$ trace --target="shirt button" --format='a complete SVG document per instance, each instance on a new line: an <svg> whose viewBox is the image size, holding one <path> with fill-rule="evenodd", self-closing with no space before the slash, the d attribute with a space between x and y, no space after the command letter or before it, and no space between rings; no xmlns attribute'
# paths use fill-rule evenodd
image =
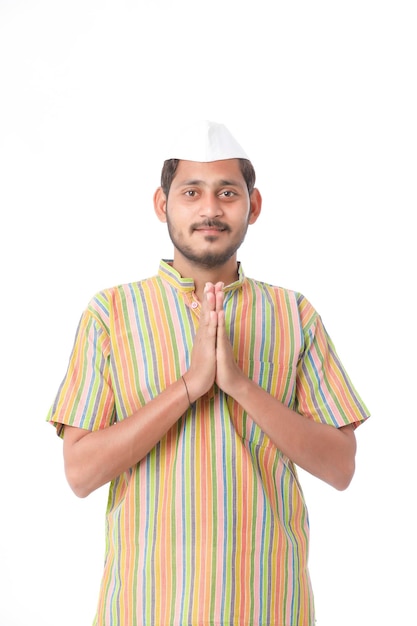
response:
<svg viewBox="0 0 417 626"><path fill-rule="evenodd" d="M196 309L198 306L198 302L194 301L191 303L191 307L194 309Z"/></svg>

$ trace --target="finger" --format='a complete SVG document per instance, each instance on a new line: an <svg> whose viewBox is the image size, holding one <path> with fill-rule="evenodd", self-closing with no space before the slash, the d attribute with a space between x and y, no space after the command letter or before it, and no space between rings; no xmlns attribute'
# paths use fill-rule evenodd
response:
<svg viewBox="0 0 417 626"><path fill-rule="evenodd" d="M216 312L223 311L224 301L224 284L223 282L219 282L214 286L215 290L215 297L216 299L215 304L215 308Z"/></svg>
<svg viewBox="0 0 417 626"><path fill-rule="evenodd" d="M226 347L229 340L226 330L225 323L225 318L224 311L222 310L217 313L217 317L216 342L218 353L218 357L222 358L224 355L225 345Z"/></svg>
<svg viewBox="0 0 417 626"><path fill-rule="evenodd" d="M204 315L209 311L214 311L216 305L214 285L211 283L206 283L205 288L204 286L202 305L202 311Z"/></svg>
<svg viewBox="0 0 417 626"><path fill-rule="evenodd" d="M226 330L225 317L224 311L222 310L217 313L217 344L219 348L222 344L224 346L225 342L229 342L230 341Z"/></svg>
<svg viewBox="0 0 417 626"><path fill-rule="evenodd" d="M216 338L217 336L218 314L214 311L210 311L209 313L208 326L208 333L209 337L211 337Z"/></svg>

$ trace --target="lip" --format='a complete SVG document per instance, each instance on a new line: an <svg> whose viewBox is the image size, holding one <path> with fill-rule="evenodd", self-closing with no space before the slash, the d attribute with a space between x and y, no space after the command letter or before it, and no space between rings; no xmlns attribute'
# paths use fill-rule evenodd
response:
<svg viewBox="0 0 417 626"><path fill-rule="evenodd" d="M219 220L215 219L208 219L206 220L202 220L191 225L191 229L193 232L196 231L205 234L216 234L230 231L228 225Z"/></svg>
<svg viewBox="0 0 417 626"><path fill-rule="evenodd" d="M226 229L212 228L200 228L195 230L198 232L225 232Z"/></svg>
<svg viewBox="0 0 417 626"><path fill-rule="evenodd" d="M203 229L197 229L194 232L201 236L204 240L210 240L212 241L219 240L226 231L225 229L207 228Z"/></svg>
<svg viewBox="0 0 417 626"><path fill-rule="evenodd" d="M204 227L197 228L193 229L197 232L204 233L219 233L226 232L227 228L211 227L206 226Z"/></svg>

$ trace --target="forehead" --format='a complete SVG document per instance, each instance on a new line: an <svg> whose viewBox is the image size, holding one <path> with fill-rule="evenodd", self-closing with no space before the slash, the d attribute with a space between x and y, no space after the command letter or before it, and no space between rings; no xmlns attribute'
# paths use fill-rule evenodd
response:
<svg viewBox="0 0 417 626"><path fill-rule="evenodd" d="M225 184L232 184L246 186L244 178L241 172L239 161L238 159L229 159L210 162L201 162L180 160L172 183L177 186L193 181L208 185Z"/></svg>

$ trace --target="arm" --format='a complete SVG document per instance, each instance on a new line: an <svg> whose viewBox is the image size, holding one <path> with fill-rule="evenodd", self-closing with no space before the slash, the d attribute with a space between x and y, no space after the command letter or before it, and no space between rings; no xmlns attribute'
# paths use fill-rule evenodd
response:
<svg viewBox="0 0 417 626"><path fill-rule="evenodd" d="M355 468L356 440L352 425L339 428L316 422L288 408L246 376L240 369L235 361L232 348L225 328L223 306L223 296L217 284L211 288L216 291L216 308L218 320L217 333L217 358L216 382L223 391L233 397L284 454L302 468L340 490L347 488L353 476ZM193 381L189 386L193 390Z"/></svg>
<svg viewBox="0 0 417 626"><path fill-rule="evenodd" d="M328 483L337 489L342 490L347 488L353 476L355 468L356 439L352 425L339 428L313 421L288 408L240 372L227 385L228 391L224 390L232 396L252 418L282 452L295 463L305 470ZM220 379L217 384L222 385Z"/></svg>
<svg viewBox="0 0 417 626"><path fill-rule="evenodd" d="M149 452L186 410L189 404L183 380L179 379L148 404L124 420L104 429L92 431L65 425L64 436L64 458L66 477L75 494L80 497L85 497L98 488L115 478L141 460Z"/></svg>
<svg viewBox="0 0 417 626"><path fill-rule="evenodd" d="M85 497L98 488L112 480L144 458L148 453L184 413L189 405L186 387L183 380L179 379L173 383L154 399L124 420L104 429L92 431L65 425L64 436L64 460L67 479L74 492L80 497ZM194 340L190 368L183 379L190 375L196 382L193 386L194 400L206 393L214 383L215 369L215 350L217 317L214 311L214 295L210 293L205 296L202 308L200 326Z"/></svg>

